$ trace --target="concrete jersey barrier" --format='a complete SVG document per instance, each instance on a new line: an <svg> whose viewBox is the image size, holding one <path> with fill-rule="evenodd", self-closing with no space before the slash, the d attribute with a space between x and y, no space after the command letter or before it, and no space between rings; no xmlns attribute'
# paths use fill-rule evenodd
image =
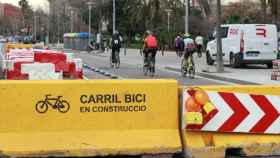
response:
<svg viewBox="0 0 280 158"><path fill-rule="evenodd" d="M186 87L181 88L181 92L182 98L181 102L182 116L182 128L184 132L183 140L185 145L184 147L190 151L194 157L201 158L221 158L225 157L225 151L230 148L241 148L248 155L273 155L280 152L280 105L280 86L272 86L268 85L264 86L242 86L237 85L233 86L208 86ZM188 99L191 97L197 102L193 104L192 99ZM197 118L200 118L199 113L201 113L202 122ZM197 104L201 104L199 108L197 108ZM200 92L196 94L199 90Z"/></svg>
<svg viewBox="0 0 280 158"><path fill-rule="evenodd" d="M0 113L1 117L0 122L0 138L1 142L0 146L1 154L7 156L83 156L106 155L129 154L133 155L145 153L149 154L166 153L173 153L181 151L181 145L178 127L179 116L178 115L178 88L177 81L171 80L117 80L111 81L106 81L0 81L0 92L1 100Z"/></svg>

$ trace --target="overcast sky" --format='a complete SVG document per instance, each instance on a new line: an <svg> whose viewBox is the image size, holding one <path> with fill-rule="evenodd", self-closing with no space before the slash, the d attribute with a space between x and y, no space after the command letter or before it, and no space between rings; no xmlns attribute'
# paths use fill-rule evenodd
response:
<svg viewBox="0 0 280 158"><path fill-rule="evenodd" d="M44 8L48 7L48 2L45 0L28 0L29 4L31 4L32 8L37 9L39 7ZM5 3L11 3L15 5L18 5L18 1L20 0L0 0L0 2Z"/></svg>

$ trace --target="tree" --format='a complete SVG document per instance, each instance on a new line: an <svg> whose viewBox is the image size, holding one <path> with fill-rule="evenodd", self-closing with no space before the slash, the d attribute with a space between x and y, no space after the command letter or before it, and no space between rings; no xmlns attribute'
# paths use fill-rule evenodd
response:
<svg viewBox="0 0 280 158"><path fill-rule="evenodd" d="M247 0L245 1L246 0L239 2L231 3L226 7L224 7L223 12L223 19L222 17L223 23L235 24L242 23L262 23L263 19L259 18L259 12L261 12L259 5L252 1Z"/></svg>
<svg viewBox="0 0 280 158"><path fill-rule="evenodd" d="M116 22L117 28L124 36L128 37L129 41L132 41L134 36L141 34L143 34L145 30L150 30L154 32L162 41L166 41L172 44L175 34L184 32L184 16L185 14L184 3L180 0L118 0L116 2ZM108 22L108 33L111 34L112 32L112 0L104 0L103 6L101 1L96 1L97 3L95 7L92 11L92 24L93 32L99 28L99 22L101 18L107 22ZM190 8L190 19L191 33L195 34L199 32L204 33L204 34L208 33L209 27L207 19L203 15L204 11L199 8ZM88 24L88 10L85 3L89 0L83 0L79 1L75 0L67 0L71 5L73 7L77 8L78 12L82 13L82 18L85 23ZM210 16L211 12L211 7L210 7L212 0L205 0L204 7L200 8L207 8L207 4L209 9L206 9L207 16ZM170 18L170 32L167 31L167 9L172 10ZM102 9L102 18L99 13L101 7Z"/></svg>
<svg viewBox="0 0 280 158"><path fill-rule="evenodd" d="M266 23L267 15L267 0L260 0L261 4L262 13L263 17L263 23Z"/></svg>
<svg viewBox="0 0 280 158"><path fill-rule="evenodd" d="M272 18L272 23L277 24L278 16L278 0L269 0L268 2L270 6L271 10Z"/></svg>
<svg viewBox="0 0 280 158"><path fill-rule="evenodd" d="M211 3L207 0L198 0L198 4L199 3L201 8L204 12L206 17L207 17L208 20L209 18L210 17L212 13L211 8L209 3Z"/></svg>
<svg viewBox="0 0 280 158"><path fill-rule="evenodd" d="M18 3L19 7L20 6L23 16L23 26L26 27L27 25L30 26L32 25L33 19L32 21L33 17L33 13L32 9L27 0L20 0Z"/></svg>

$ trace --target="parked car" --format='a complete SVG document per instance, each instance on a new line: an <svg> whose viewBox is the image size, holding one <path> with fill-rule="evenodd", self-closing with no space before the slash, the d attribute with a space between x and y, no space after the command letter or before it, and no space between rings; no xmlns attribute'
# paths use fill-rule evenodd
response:
<svg viewBox="0 0 280 158"><path fill-rule="evenodd" d="M270 69L272 66L272 60L277 59L278 47L278 40L277 29L276 25L266 24L234 24L230 25L222 25L221 29L222 45L223 58L224 62L229 62L231 67L240 67L247 64L266 64ZM208 42L206 51L207 59L207 64L212 65L216 58L216 53L217 48L216 39L211 40L213 41ZM215 32L213 35L215 36Z"/></svg>

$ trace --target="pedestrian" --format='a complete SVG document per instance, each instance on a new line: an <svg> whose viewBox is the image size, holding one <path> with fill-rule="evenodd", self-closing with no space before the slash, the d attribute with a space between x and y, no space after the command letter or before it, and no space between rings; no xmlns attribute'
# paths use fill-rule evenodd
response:
<svg viewBox="0 0 280 158"><path fill-rule="evenodd" d="M197 50L198 56L200 59L202 56L202 52L204 40L202 36L201 37L201 33L198 33L197 37L195 38L195 42Z"/></svg>
<svg viewBox="0 0 280 158"><path fill-rule="evenodd" d="M176 55L179 56L179 43L181 38L180 34L178 34L175 39L175 47Z"/></svg>

